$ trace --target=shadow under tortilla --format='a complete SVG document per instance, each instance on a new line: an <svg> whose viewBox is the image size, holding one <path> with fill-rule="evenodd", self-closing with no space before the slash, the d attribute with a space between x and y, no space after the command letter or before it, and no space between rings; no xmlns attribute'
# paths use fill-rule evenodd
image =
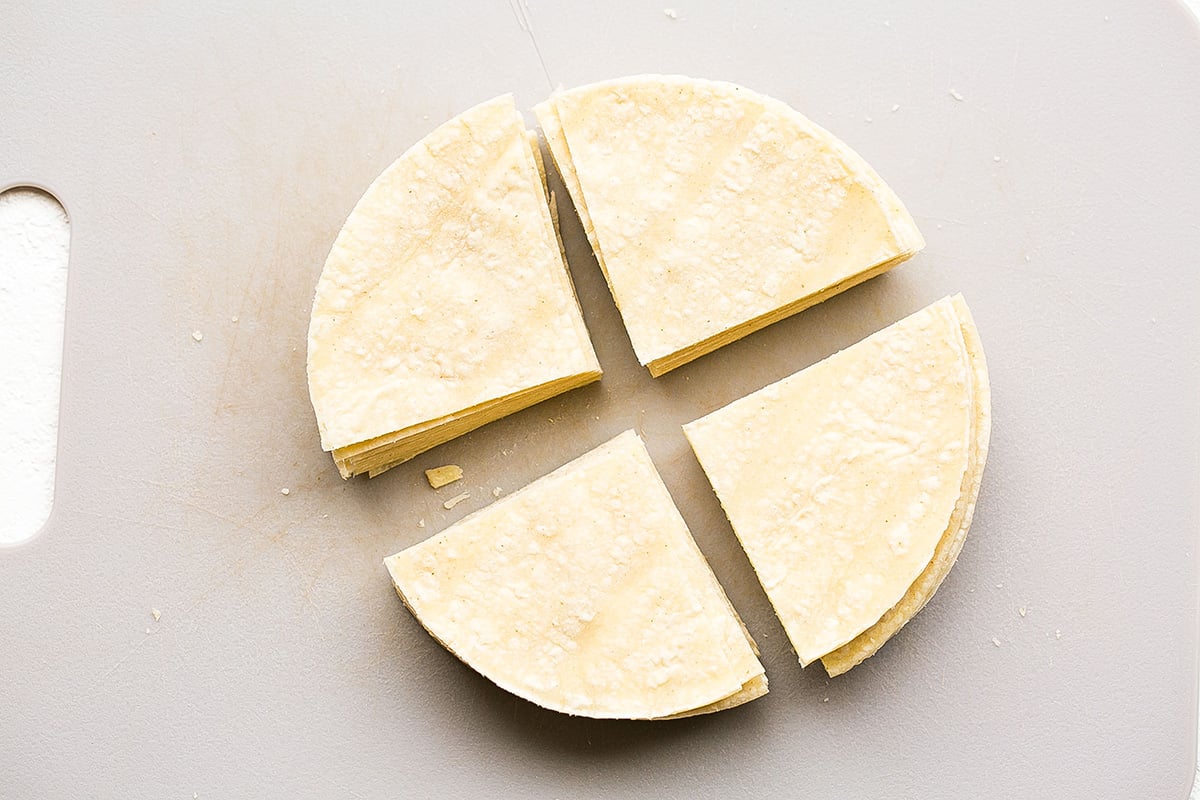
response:
<svg viewBox="0 0 1200 800"><path fill-rule="evenodd" d="M678 748L702 737L710 743L714 737L733 743L765 729L767 696L725 711L671 720L593 719L546 709L503 689L446 650L422 628L397 598L397 611L409 619L400 626L403 639L413 652L395 657L421 663L420 679L432 684L422 694L442 706L437 715L467 733L483 732L486 737L509 745L527 755L561 761L576 759L600 769L607 763L625 763L630 756L654 760L664 750Z"/></svg>

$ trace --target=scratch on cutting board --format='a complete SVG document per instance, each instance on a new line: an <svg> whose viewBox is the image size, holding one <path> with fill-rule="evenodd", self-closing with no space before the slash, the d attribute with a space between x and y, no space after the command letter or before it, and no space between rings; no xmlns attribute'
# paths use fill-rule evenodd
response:
<svg viewBox="0 0 1200 800"><path fill-rule="evenodd" d="M921 220L931 220L935 222L940 222L946 224L965 226L970 224L966 221L954 218L931 215L922 215Z"/></svg>
<svg viewBox="0 0 1200 800"><path fill-rule="evenodd" d="M1082 198L1075 200L1067 200L1060 202L1037 203L1030 211L1030 216L1035 217L1042 216L1045 212L1062 211L1092 211L1104 207L1107 202L1100 200Z"/></svg>
<svg viewBox="0 0 1200 800"><path fill-rule="evenodd" d="M322 628L322 617L321 610L313 599L312 594L317 582L322 575L328 561L328 557L320 562L316 569L306 568L311 566L308 562L302 563L291 549L283 548L282 556L295 576L304 582L300 595L305 605L313 612L312 619L318 626Z"/></svg>
<svg viewBox="0 0 1200 800"><path fill-rule="evenodd" d="M222 371L222 375L217 393L217 400L214 411L214 419L219 415L224 403L228 381L234 358L237 349L240 327L235 327L231 335L226 355L226 361Z"/></svg>
<svg viewBox="0 0 1200 800"><path fill-rule="evenodd" d="M1107 323L1098 316L1086 305L1078 301L1072 296L1070 292L1062 292L1060 296L1063 300L1071 305L1096 326L1097 330L1107 331L1109 327ZM1111 356L1105 348L1104 353L1106 359L1110 364L1114 363Z"/></svg>
<svg viewBox="0 0 1200 800"><path fill-rule="evenodd" d="M1107 501L1108 519L1108 531L1116 535L1119 531L1119 518L1117 514L1113 500L1113 492L1106 492L1105 495Z"/></svg>
<svg viewBox="0 0 1200 800"><path fill-rule="evenodd" d="M274 501L264 503L243 519L232 517L188 500L181 495L173 495L184 506L227 523L235 530L254 531L252 523L268 509L273 506ZM171 614L176 623L190 618L191 614L201 603L206 602L212 593L227 583L230 573L227 567L220 566L212 569L203 589L182 611ZM143 648L149 640L159 634L151 634L143 637L136 643L128 647L124 654L96 679L92 686L100 684L110 677ZM244 561L253 562L281 542L268 537L242 557ZM137 523L158 527L175 527L158 525L140 518ZM312 608L319 611L310 598L306 598ZM125 518L120 515L112 518L122 522ZM103 518L109 518L92 512L85 512ZM315 579L310 583L309 588L315 583ZM298 563L293 559L292 564Z"/></svg>
<svg viewBox="0 0 1200 800"><path fill-rule="evenodd" d="M90 510L82 510L77 512L83 517L110 521L134 525L143 525L151 529L168 530L185 533L190 533L194 530L187 526L177 525L136 517L132 515L115 515L105 514Z"/></svg>
<svg viewBox="0 0 1200 800"><path fill-rule="evenodd" d="M146 635L137 643L129 647L123 656L114 663L94 681L93 686L97 686L113 674L143 647L151 639L151 635ZM174 615L179 620L187 619L195 608L208 597L208 592L204 592L196 598L180 612ZM176 659L181 665L185 663L181 652L175 649L174 654Z"/></svg>
<svg viewBox="0 0 1200 800"><path fill-rule="evenodd" d="M1017 85L1019 74L1020 62L1023 40L1018 37L1013 50L1012 59L1010 67L1007 86L1004 95L1004 105L1006 109L1003 128L1006 139L1011 131L1013 112L1017 105L1013 100L1017 95Z"/></svg>
<svg viewBox="0 0 1200 800"><path fill-rule="evenodd" d="M549 72L534 30L532 18L527 0L509 0L509 6L522 30L527 33L532 43L551 91L555 89L556 85Z"/></svg>
<svg viewBox="0 0 1200 800"><path fill-rule="evenodd" d="M1081 315L1085 317L1101 332L1105 332L1109 329L1106 321L1102 319L1086 305L1078 301L1068 292L1061 292L1060 297L1076 309ZM1120 369L1115 359L1107 348L1102 348L1101 352L1104 360L1113 374L1120 374Z"/></svg>
<svg viewBox="0 0 1200 800"><path fill-rule="evenodd" d="M213 415L214 419L218 417L224 404L230 374L238 348L239 336L243 330L243 326L235 326L229 338L225 362L217 394L217 402ZM248 298L257 278L261 259L255 257L251 262L250 270L244 281L239 295L243 302ZM282 195L282 186L277 194ZM236 316L233 321L238 321ZM262 307L260 302L258 309ZM241 310L239 304L239 315Z"/></svg>
<svg viewBox="0 0 1200 800"><path fill-rule="evenodd" d="M150 638L150 636L144 636L138 643L130 647L122 657L107 670L97 679L96 684L102 683L143 647Z"/></svg>

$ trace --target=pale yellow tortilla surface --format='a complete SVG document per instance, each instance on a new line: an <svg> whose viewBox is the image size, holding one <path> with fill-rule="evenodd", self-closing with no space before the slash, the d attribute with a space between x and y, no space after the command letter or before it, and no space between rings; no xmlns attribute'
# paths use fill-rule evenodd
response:
<svg viewBox="0 0 1200 800"><path fill-rule="evenodd" d="M534 110L607 279L639 359L656 376L898 264L923 247L924 241L900 200L867 163L842 142L783 103L733 84L674 76L644 75L596 83L556 94Z"/></svg>
<svg viewBox="0 0 1200 800"><path fill-rule="evenodd" d="M975 377L953 298L946 298L814 365L685 426L686 433L803 665L851 642L897 605L929 565L970 481L971 454L976 438Z"/></svg>
<svg viewBox="0 0 1200 800"><path fill-rule="evenodd" d="M308 370L310 392L325 450L342 450L386 436L391 443L444 418L461 419L467 409L488 408L489 416L475 419L477 425L525 406L508 399L545 399L547 386L555 393L599 378L600 371L559 248L539 170L524 125L510 95L474 107L436 129L385 170L365 192L336 239L318 283L309 329Z"/></svg>
<svg viewBox="0 0 1200 800"><path fill-rule="evenodd" d="M879 621L845 645L823 656L822 662L830 676L842 674L871 656L925 606L949 573L962 548L973 517L989 446L991 421L990 391L985 356L973 318L962 296L957 295L951 298L958 316L971 367L974 407L968 467L964 475L962 490L949 524L938 544L931 561L898 603L886 612Z"/></svg>
<svg viewBox="0 0 1200 800"><path fill-rule="evenodd" d="M549 709L588 717L654 719L717 711L752 699L766 692L766 679L750 642L662 483L640 438L629 431L520 490L467 517L439 535L384 560L399 594L425 629L463 661L505 689Z"/></svg>

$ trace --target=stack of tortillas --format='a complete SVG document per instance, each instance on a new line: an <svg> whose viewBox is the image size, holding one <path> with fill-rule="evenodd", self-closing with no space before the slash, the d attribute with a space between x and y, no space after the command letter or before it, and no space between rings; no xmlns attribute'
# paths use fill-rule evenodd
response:
<svg viewBox="0 0 1200 800"><path fill-rule="evenodd" d="M894 267L920 250L925 244L905 206L867 163L843 143L783 103L732 84L677 77L652 76L607 81L558 94L535 109L554 159L568 188L641 363L657 376Z"/></svg>
<svg viewBox="0 0 1200 800"><path fill-rule="evenodd" d="M685 525L639 436L629 431L518 491L464 519L443 533L385 560L401 598L431 634L457 656L505 689L550 709L586 716L653 719L706 713L737 705L766 693L767 684L753 644Z"/></svg>
<svg viewBox="0 0 1200 800"><path fill-rule="evenodd" d="M957 558L973 515L990 434L990 397L983 352L966 303L958 296L942 300L828 358L683 427L803 665L820 658L831 675L841 674L871 655L929 601Z"/></svg>
<svg viewBox="0 0 1200 800"><path fill-rule="evenodd" d="M324 449L331 450L343 477L366 472L376 474L463 433L568 390L599 379L600 372L565 265L547 200L536 139L526 130L510 95L480 105L441 126L405 153L374 181L355 207L332 247L317 287L308 337L308 381Z"/></svg>
<svg viewBox="0 0 1200 800"><path fill-rule="evenodd" d="M324 444L344 475L378 473L459 434L601 376L563 260L538 152L508 96L468 110L415 145L371 185L337 238L318 286L309 336L309 382ZM643 75L561 92L535 109L551 153L562 175L641 363L657 376L899 264L924 246L912 218L875 172L843 143L780 102L727 83ZM990 410L986 369L976 330L961 296L942 300L847 349L685 426L685 431L803 665L820 658L833 676L869 657L931 598L957 557L973 513L988 445ZM768 685L751 639L701 554L636 433L628 432L385 561L399 595L434 638L499 686L550 709L585 716L660 719L722 710L763 695Z"/></svg>

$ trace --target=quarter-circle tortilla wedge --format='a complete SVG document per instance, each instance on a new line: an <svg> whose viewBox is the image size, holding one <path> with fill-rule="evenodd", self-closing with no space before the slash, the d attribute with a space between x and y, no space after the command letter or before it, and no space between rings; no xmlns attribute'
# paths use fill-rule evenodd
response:
<svg viewBox="0 0 1200 800"><path fill-rule="evenodd" d="M767 692L767 682L753 644L676 509L639 436L628 431L522 489L461 520L442 533L384 560L399 596L433 637L467 664L504 689L550 710L597 718L662 719L719 711L751 700Z"/></svg>
<svg viewBox="0 0 1200 800"><path fill-rule="evenodd" d="M655 377L896 266L925 246L922 236L899 198L869 165L847 145L782 102L733 84L675 76L643 75L595 83L555 94L535 109L547 143L575 205L639 359Z"/></svg>
<svg viewBox="0 0 1200 800"><path fill-rule="evenodd" d="M474 107L436 129L394 161L367 189L336 238L318 282L308 335L308 380L323 447L331 451L344 478L362 472L377 473L467 431L600 377L600 371L565 264L547 201L539 153L509 95Z"/></svg>
<svg viewBox="0 0 1200 800"><path fill-rule="evenodd" d="M958 557L973 514L990 435L990 397L984 356L972 318L961 296L943 299L832 356L686 425L685 431L803 666L821 658L831 676L843 673L872 655L928 602Z"/></svg>
<svg viewBox="0 0 1200 800"><path fill-rule="evenodd" d="M875 624L846 644L822 657L822 662L830 676L842 674L876 653L884 643L918 613L933 596L953 566L962 548L973 517L989 446L991 422L990 389L985 359L979 335L970 312L961 294L951 298L957 312L970 365L973 396L972 430L968 444L968 463L964 475L961 492L945 532L939 540L932 559L898 603L887 611Z"/></svg>

